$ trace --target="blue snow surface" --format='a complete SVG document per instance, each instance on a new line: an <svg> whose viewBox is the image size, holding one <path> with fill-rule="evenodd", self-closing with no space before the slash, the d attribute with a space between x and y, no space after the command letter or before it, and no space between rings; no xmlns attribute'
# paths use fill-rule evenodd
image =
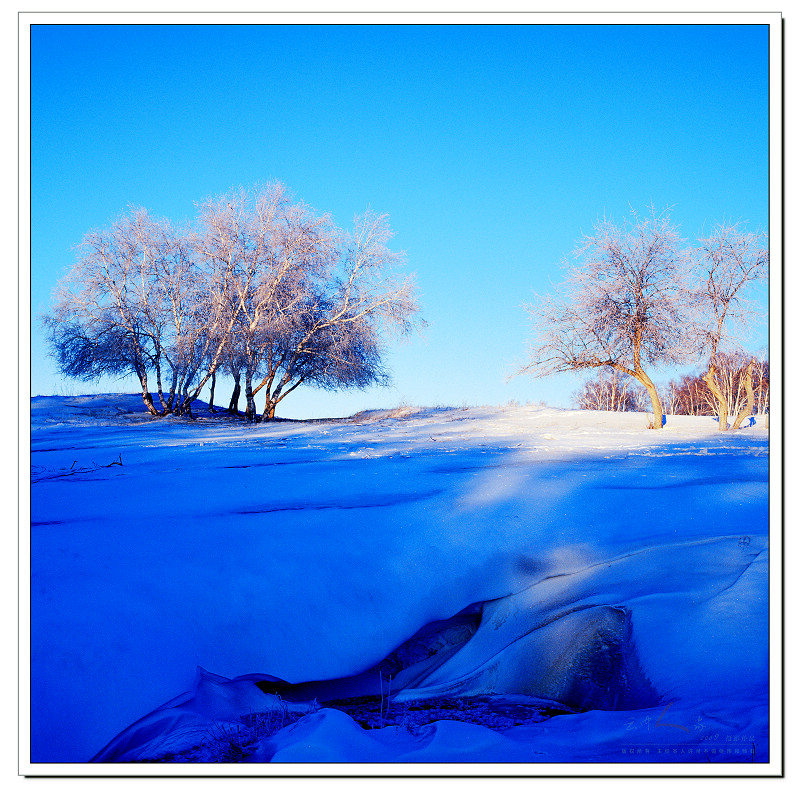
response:
<svg viewBox="0 0 800 800"><path fill-rule="evenodd" d="M645 414L557 410L545 407L406 409L368 412L347 420L281 421L253 426L205 413L197 419L152 419L136 396L33 397L31 409L30 763L143 760L189 749L213 731L242 725L243 715L273 710L277 701L309 713L255 744L246 759L277 762L483 762L732 763L769 761L768 522L768 432L763 419L747 430L719 433L712 419L670 416L667 429L647 430ZM412 730L393 725L366 731L343 711L307 700L336 693L343 677L364 675L427 624L450 618L467 608L480 609L478 629L459 645L397 675L391 701L450 696L532 697L572 711L499 731L473 721L437 720ZM283 681L282 700L256 686L258 680Z"/></svg>

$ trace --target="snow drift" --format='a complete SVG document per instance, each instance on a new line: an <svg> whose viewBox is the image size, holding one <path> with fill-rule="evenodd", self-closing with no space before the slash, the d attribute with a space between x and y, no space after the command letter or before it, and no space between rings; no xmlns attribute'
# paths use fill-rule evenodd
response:
<svg viewBox="0 0 800 800"><path fill-rule="evenodd" d="M252 427L211 418L154 420L139 411L134 397L32 399L31 613L31 761L154 760L188 749L213 731L240 731L248 714L271 714L279 702L300 716L293 724L255 739L244 758L260 761L768 761L768 438L762 419L746 430L720 435L711 419L670 417L663 431L646 430L645 415L532 408L410 410L408 414L369 413L346 421L280 422ZM500 731L450 718L407 730L392 724L366 731L328 700L380 694L395 704L445 696L494 698L566 711Z"/></svg>

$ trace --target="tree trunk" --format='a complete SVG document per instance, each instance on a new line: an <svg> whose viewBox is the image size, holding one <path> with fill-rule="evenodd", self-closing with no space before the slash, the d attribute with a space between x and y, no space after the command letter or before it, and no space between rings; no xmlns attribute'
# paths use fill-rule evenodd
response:
<svg viewBox="0 0 800 800"><path fill-rule="evenodd" d="M161 415L154 406L152 396L145 388L142 393L142 396L145 404L150 413L154 416L161 416Z"/></svg>
<svg viewBox="0 0 800 800"><path fill-rule="evenodd" d="M161 416L161 415L154 406L152 396L148 389L147 377L146 372L141 372L139 376L142 389L142 398L149 412L154 416Z"/></svg>
<svg viewBox="0 0 800 800"><path fill-rule="evenodd" d="M181 416L185 415L191 418L194 418L192 413L191 406L192 402L197 399L194 394L186 391L183 391L178 393L176 400L175 408L173 413L177 416Z"/></svg>
<svg viewBox="0 0 800 800"><path fill-rule="evenodd" d="M273 402L272 398L268 394L267 396L264 409L261 419L262 422L274 419L277 402Z"/></svg>
<svg viewBox="0 0 800 800"><path fill-rule="evenodd" d="M727 431L728 403L715 378L716 367L709 364L708 372L701 378L708 387L717 402L718 409L719 431Z"/></svg>
<svg viewBox="0 0 800 800"><path fill-rule="evenodd" d="M262 422L274 419L275 411L278 403L297 388L305 381L305 377L301 377L293 384L284 390L290 376L286 375L272 393L267 395L264 413L261 418Z"/></svg>
<svg viewBox="0 0 800 800"><path fill-rule="evenodd" d="M176 371L173 368L173 375L169 394L165 408L165 415L172 413L176 395L178 379Z"/></svg>
<svg viewBox="0 0 800 800"><path fill-rule="evenodd" d="M746 401L744 406L737 416L732 427L734 430L739 429L741 424L752 412L755 401L752 380L752 375L755 364L754 360L751 360L747 368L745 376L745 381Z"/></svg>
<svg viewBox="0 0 800 800"><path fill-rule="evenodd" d="M155 362L156 368L157 392L162 408L161 414L164 415L168 414L167 404L164 398L162 385L161 364L160 358L157 358Z"/></svg>
<svg viewBox="0 0 800 800"><path fill-rule="evenodd" d="M228 408L229 413L238 415L238 405L241 389L241 372L236 372L234 375L235 382Z"/></svg>
<svg viewBox="0 0 800 800"><path fill-rule="evenodd" d="M654 416L653 429L661 429L663 426L663 408L654 383L640 367L636 372L636 378L643 384L647 391L652 405Z"/></svg>
<svg viewBox="0 0 800 800"><path fill-rule="evenodd" d="M246 410L245 414L247 419L252 422L256 420L257 413L252 383L252 376L248 368L245 374L245 384Z"/></svg>
<svg viewBox="0 0 800 800"><path fill-rule="evenodd" d="M209 410L211 413L215 413L214 404L214 399L216 379L216 371L212 377L210 392Z"/></svg>

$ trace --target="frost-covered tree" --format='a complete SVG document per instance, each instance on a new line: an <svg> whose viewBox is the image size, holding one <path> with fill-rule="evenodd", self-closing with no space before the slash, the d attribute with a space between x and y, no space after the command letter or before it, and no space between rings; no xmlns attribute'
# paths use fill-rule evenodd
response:
<svg viewBox="0 0 800 800"><path fill-rule="evenodd" d="M152 414L187 414L209 380L213 398L218 371L229 372L235 383L229 409L236 413L243 378L248 419L256 420L256 394L265 388L264 419L271 419L279 402L302 384L332 389L366 386L388 380L383 358L385 337L394 332L408 333L420 322L412 279L394 274L394 267L402 260L386 246L391 234L385 216L367 213L348 234L335 227L330 219L293 200L281 184L236 190L200 203L196 227L178 231L166 220L154 220L144 209L131 209L105 230L89 232L79 245L79 258L59 286L51 312L43 318L52 352L64 376L92 379L105 375L137 375L145 404ZM153 381L161 404L158 409L153 399Z"/></svg>
<svg viewBox="0 0 800 800"><path fill-rule="evenodd" d="M769 361L763 356L757 359L753 374L755 400L756 404L754 409L756 413L763 415L769 413L769 386L770 380Z"/></svg>
<svg viewBox="0 0 800 800"><path fill-rule="evenodd" d="M106 229L89 232L78 245L78 258L57 289L52 311L43 318L52 352L62 374L76 378L95 378L105 375L135 374L140 382L145 405L152 414L190 413L191 405L218 366L230 328L221 299L220 285L225 278L207 270L198 257L195 235L189 230L177 230L168 221L154 219L142 208L132 208ZM155 407L151 379L154 383L161 407Z"/></svg>
<svg viewBox="0 0 800 800"><path fill-rule="evenodd" d="M393 269L401 259L386 246L391 234L385 216L369 213L357 222L354 233L346 233L335 227L328 215L320 215L301 203L294 202L281 184L250 190L242 189L205 202L201 207L202 252L212 263L230 267L230 278L225 297L234 328L226 343L226 368L234 377L235 385L230 407L235 410L243 377L247 419L257 420L256 398L263 389L265 396L262 420L274 419L276 405L302 384L331 389L366 386L388 380L382 361L383 342L392 329L407 333L417 324L418 309L413 285L409 277L395 277Z"/></svg>
<svg viewBox="0 0 800 800"><path fill-rule="evenodd" d="M79 258L57 288L51 313L44 316L44 324L54 357L62 374L72 378L95 379L103 375L136 375L140 382L144 401L151 414L161 413L154 407L148 375L156 374L160 392L162 369L171 358L179 371L178 355L185 346L184 331L173 329L170 323L183 315L182 295L176 292L176 286L185 287L181 277L189 257L186 244L167 222L152 219L144 209L132 208L105 230L94 230L85 235L77 248Z"/></svg>
<svg viewBox="0 0 800 800"><path fill-rule="evenodd" d="M265 351L275 327L292 314L294 306L301 302L329 246L329 221L324 217L317 217L301 205L292 203L287 191L280 183L265 187L232 191L225 195L207 200L200 207L201 250L214 272L226 276L225 286L220 295L232 327L224 348L226 359L239 376L243 371L248 418L255 419L255 395L258 389L254 384L263 364Z"/></svg>
<svg viewBox="0 0 800 800"><path fill-rule="evenodd" d="M679 413L680 401L679 385L675 380L671 380L666 385L659 389L659 395L662 402L664 413L671 415Z"/></svg>
<svg viewBox="0 0 800 800"><path fill-rule="evenodd" d="M631 378L610 368L602 368L596 379L587 380L573 398L578 408L587 410L622 411L639 411L639 399Z"/></svg>
<svg viewBox="0 0 800 800"><path fill-rule="evenodd" d="M750 283L766 277L769 261L768 237L762 232L754 233L746 231L741 224L719 223L708 237L701 239L698 251L698 266L702 276L703 286L700 294L704 304L704 314L700 329L708 355L708 363L703 379L715 399L719 414L719 428L722 432L728 428L729 399L720 384L719 373L725 366L720 359L720 348L726 344L736 346L737 336L747 325L752 314L743 301L744 291ZM753 388L753 371L757 362L754 356L746 370L744 386L746 401L735 418L732 428L737 429L741 423L752 411L755 400Z"/></svg>
<svg viewBox="0 0 800 800"><path fill-rule="evenodd" d="M584 237L565 266L566 278L554 295L543 297L529 307L534 336L528 363L519 371L536 376L598 368L610 368L633 378L646 389L653 409L655 427L662 427L662 407L655 384L647 372L653 365L679 363L698 347L693 335L695 307L692 301L691 265L678 232L666 212L658 214L652 208L649 215L618 224L604 219L595 224L593 233Z"/></svg>
<svg viewBox="0 0 800 800"><path fill-rule="evenodd" d="M370 385L385 385L389 380L383 357L384 343L393 334L407 335L420 323L414 286L410 277L397 275L394 269L403 259L386 246L392 234L386 216L369 212L357 220L353 232L336 231L334 246L325 250L323 258L315 257L314 269L308 271L303 280L291 286L294 290L267 320L261 339L263 347L262 379L253 392L266 389L262 420L272 419L278 403L302 384L333 390L343 388L364 388Z"/></svg>
<svg viewBox="0 0 800 800"><path fill-rule="evenodd" d="M760 356L747 354L743 351L717 352L715 376L716 386L723 399L721 403L705 381L705 374L685 376L678 381L672 380L663 395L669 398L671 413L689 415L720 415L720 408L723 403L729 415L746 417L752 412L764 414L769 410L769 362ZM752 409L748 410L748 383L752 390Z"/></svg>

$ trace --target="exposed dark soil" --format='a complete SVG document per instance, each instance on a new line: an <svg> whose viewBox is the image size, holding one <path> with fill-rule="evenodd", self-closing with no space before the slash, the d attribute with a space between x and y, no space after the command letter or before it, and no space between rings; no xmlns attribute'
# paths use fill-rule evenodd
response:
<svg viewBox="0 0 800 800"><path fill-rule="evenodd" d="M556 715L577 713L567 707L548 701L525 698L517 702L512 698L487 696L465 697L440 697L399 702L375 695L328 701L321 708L334 708L347 714L364 729L373 730L395 725L414 733L422 726L438 721L451 720L475 724L498 731L504 731L516 726L535 724L549 719ZM232 763L243 761L254 751L260 739L273 735L283 728L296 722L306 714L285 709L280 713L250 714L240 720L240 729L238 735L223 734L183 752L166 754L162 758L142 760L137 763L172 762L195 763L210 761Z"/></svg>
<svg viewBox="0 0 800 800"><path fill-rule="evenodd" d="M499 731L520 725L534 724L548 719L555 715L573 713L570 709L559 705L545 705L544 701L519 703L489 696L463 697L440 697L398 702L375 696L344 699L325 703L325 707L336 708L346 713L367 730L396 725L411 729L440 720L452 720L476 724Z"/></svg>

